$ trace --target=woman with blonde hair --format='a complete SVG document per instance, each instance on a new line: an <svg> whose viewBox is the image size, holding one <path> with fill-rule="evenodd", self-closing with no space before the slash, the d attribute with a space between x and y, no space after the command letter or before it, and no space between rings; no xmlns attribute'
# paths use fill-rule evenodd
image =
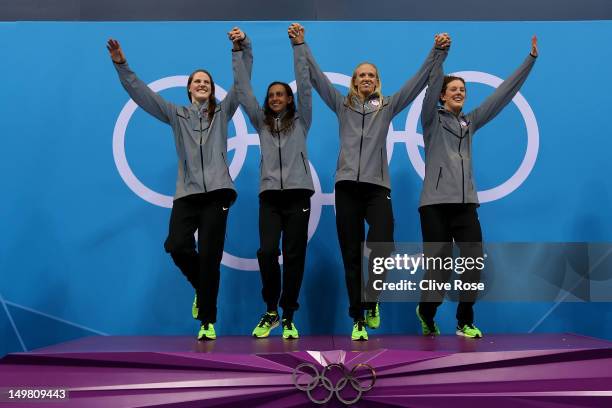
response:
<svg viewBox="0 0 612 408"><path fill-rule="evenodd" d="M389 172L386 148L386 138L391 120L414 100L426 85L431 69L441 64L446 57L450 39L447 34L435 35L434 46L417 73L404 84L400 91L390 96L383 96L378 69L371 63L360 63L353 72L348 96L342 96L320 69L308 46L304 44L312 84L326 104L336 113L339 122L341 147L338 160L335 179L335 193L336 223L345 272L345 278L349 300L349 315L353 320L352 340L368 340L366 326L374 329L380 326L380 317L376 291L372 288L371 281L364 285L361 274L362 243L387 243L386 248L371 251L369 258L388 256L392 252L394 223L391 201ZM303 28L295 23L289 35L295 36L303 32ZM369 228L366 238L364 222L368 222ZM364 311L368 312L364 319Z"/></svg>

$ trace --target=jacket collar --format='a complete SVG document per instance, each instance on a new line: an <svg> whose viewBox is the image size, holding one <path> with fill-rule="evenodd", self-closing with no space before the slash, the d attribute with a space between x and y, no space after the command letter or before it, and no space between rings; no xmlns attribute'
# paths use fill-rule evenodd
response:
<svg viewBox="0 0 612 408"><path fill-rule="evenodd" d="M199 116L203 117L207 117L208 101L205 101L205 102L201 104L194 100L189 108L196 112L197 112Z"/></svg>
<svg viewBox="0 0 612 408"><path fill-rule="evenodd" d="M457 115L450 111L449 111L442 106L438 106L438 112L441 113L448 115L457 119L459 119L459 121L463 121L464 123L468 124L470 123L468 119L466 117L463 111L462 111Z"/></svg>
<svg viewBox="0 0 612 408"><path fill-rule="evenodd" d="M284 109L282 112L273 114L273 118L276 119L283 121L282 120L287 113L287 109Z"/></svg>
<svg viewBox="0 0 612 408"><path fill-rule="evenodd" d="M361 106L365 104L369 103L374 100L379 100L379 102L382 102L380 94L378 92L374 92L371 94L363 101L355 94L353 94L350 100L350 104L354 106Z"/></svg>
<svg viewBox="0 0 612 408"><path fill-rule="evenodd" d="M387 105L389 102L387 98L382 97L377 93L373 93L365 101L361 101L356 95L353 95L351 99L347 97L345 100L345 106L354 111L363 114L363 109L365 105L365 114L370 114Z"/></svg>

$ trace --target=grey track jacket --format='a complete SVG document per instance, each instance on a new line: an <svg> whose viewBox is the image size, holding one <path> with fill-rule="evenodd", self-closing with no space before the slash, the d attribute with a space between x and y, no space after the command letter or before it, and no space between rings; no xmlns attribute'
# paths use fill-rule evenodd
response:
<svg viewBox="0 0 612 408"><path fill-rule="evenodd" d="M259 133L261 152L260 175L260 193L267 190L306 189L314 192L314 188L307 155L306 142L307 133L311 125L312 115L312 90L304 51L305 44L293 46L294 60L294 68L298 91L297 110L292 125L285 130L280 129L281 123L278 119L273 130L264 123L264 111L259 105L254 95L250 82L249 73L244 64L244 59L238 51L234 53L233 64L235 84L239 99L253 125Z"/></svg>
<svg viewBox="0 0 612 408"><path fill-rule="evenodd" d="M198 105L194 103L189 106L179 106L167 101L148 87L130 68L127 63L119 64L114 63L122 85L138 106L156 118L172 127L178 160L178 170L174 200L193 194L208 192L219 189L231 189L235 191L227 163L227 126L238 106L238 97L234 88L230 89L224 99L217 105L211 124L206 114L200 117ZM249 40L245 38L241 46L246 50L240 53L243 57L246 70L250 72L252 65L252 55L249 44Z"/></svg>
<svg viewBox="0 0 612 408"><path fill-rule="evenodd" d="M441 107L437 107L442 88L444 75L441 66L436 66L430 73L429 85L424 99L421 117L424 136L425 152L425 177L419 206L446 203L479 203L472 170L472 140L476 131L495 117L514 97L526 79L537 58L529 55L518 69L507 79L478 107L467 114L461 113L457 116Z"/></svg>
<svg viewBox="0 0 612 408"><path fill-rule="evenodd" d="M390 96L381 98L377 95L373 95L363 103L356 97L350 101L337 90L319 68L307 44L304 44L312 82L313 86L327 105L336 113L339 122L340 140L341 147L338 159L335 179L335 183L346 180L371 183L391 189L386 148L386 139L391 119L414 100L426 85L430 71L435 65L440 66L447 55L447 51L433 48L417 73L404 84L400 91Z"/></svg>

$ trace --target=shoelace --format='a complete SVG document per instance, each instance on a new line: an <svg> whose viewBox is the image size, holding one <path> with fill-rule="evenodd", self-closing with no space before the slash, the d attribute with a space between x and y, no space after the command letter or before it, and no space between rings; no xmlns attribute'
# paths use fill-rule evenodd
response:
<svg viewBox="0 0 612 408"><path fill-rule="evenodd" d="M283 327L289 329L287 330L292 330L292 321L287 320L283 320L282 325L283 323Z"/></svg>
<svg viewBox="0 0 612 408"><path fill-rule="evenodd" d="M360 320L356 322L358 330L359 331L363 330L365 325L365 322Z"/></svg>
<svg viewBox="0 0 612 408"><path fill-rule="evenodd" d="M260 322L258 326L260 327L264 327L265 324L272 324L274 321L276 316L272 315L268 313L264 313L266 314L263 314Z"/></svg>
<svg viewBox="0 0 612 408"><path fill-rule="evenodd" d="M369 314L371 317L375 317L377 316L376 309L371 309L370 311L369 309Z"/></svg>

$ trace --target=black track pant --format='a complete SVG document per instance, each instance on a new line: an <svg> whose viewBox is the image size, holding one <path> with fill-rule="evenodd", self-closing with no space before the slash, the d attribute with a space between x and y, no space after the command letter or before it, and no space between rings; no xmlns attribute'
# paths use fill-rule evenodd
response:
<svg viewBox="0 0 612 408"><path fill-rule="evenodd" d="M223 253L226 230L227 219L229 208L236 195L233 190L222 189L206 193L189 195L174 201L171 214L168 237L164 245L166 252L170 253L175 263L186 277L196 291L198 299L199 314L198 319L204 323L216 323L217 301L220 278L220 265ZM194 233L198 230L198 247L196 253Z"/></svg>
<svg viewBox="0 0 612 408"><path fill-rule="evenodd" d="M345 270L345 277L349 300L349 316L355 320L363 319L363 310L374 308L374 303L362 303L362 294L365 288L372 288L371 274L364 288L361 269L362 261L362 243L366 241L366 245L371 242L388 243L393 244L394 223L392 207L389 189L374 184L349 181L336 182L335 191L336 223L339 242ZM387 250L382 253L370 253L370 260L377 256L387 257L393 250L392 245L387 245ZM364 221L368 222L369 228L366 240Z"/></svg>
<svg viewBox="0 0 612 408"><path fill-rule="evenodd" d="M262 282L262 297L267 306L267 311L277 311L279 304L283 311L283 317L292 321L294 311L299 308L298 299L304 273L306 250L308 235L308 226L310 214L310 202L311 190L298 190L266 191L260 194L259 224L260 247L257 253ZM279 245L282 235L283 270L281 283L281 273L278 258L280 254Z"/></svg>
<svg viewBox="0 0 612 408"><path fill-rule="evenodd" d="M423 248L425 257L451 257L453 241L458 245L461 257L470 257L475 258L483 256L481 228L476 209L477 204L437 204L425 206L419 208L424 247ZM444 292L422 292L419 312L429 324L433 321L437 308L442 302ZM460 327L466 324L472 324L474 320L473 308L475 297L474 293L466 292L462 297L458 305L456 317ZM426 271L423 279L434 279L438 282L446 282L450 279L457 279L458 275L451 271L432 268ZM470 282L479 282L480 276L477 270L463 274L459 279Z"/></svg>

